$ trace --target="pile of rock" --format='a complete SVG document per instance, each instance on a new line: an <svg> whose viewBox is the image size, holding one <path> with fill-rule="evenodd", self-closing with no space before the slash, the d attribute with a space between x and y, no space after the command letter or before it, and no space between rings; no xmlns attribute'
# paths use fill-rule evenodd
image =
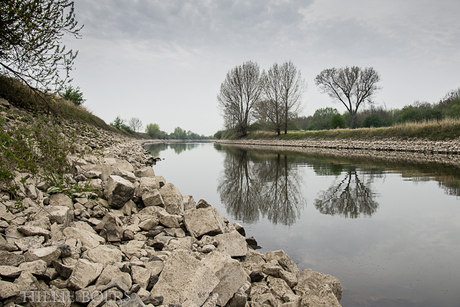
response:
<svg viewBox="0 0 460 307"><path fill-rule="evenodd" d="M155 159L136 141L119 143L96 154L84 154L69 156L74 171L64 176L66 181L86 191L78 192L62 188L49 189L49 184L41 178L25 174L17 174L18 179L23 179L21 209L4 195L0 204L0 306L106 306L222 306L340 306L342 288L337 278L310 270L300 270L284 251L261 253L248 247L243 227L226 219L213 207L203 200L196 203L191 195L182 195L176 186L155 174L151 164Z"/></svg>

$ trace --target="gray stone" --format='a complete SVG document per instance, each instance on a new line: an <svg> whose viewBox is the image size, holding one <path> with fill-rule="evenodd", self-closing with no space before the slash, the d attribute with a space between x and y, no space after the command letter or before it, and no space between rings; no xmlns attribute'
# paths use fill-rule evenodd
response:
<svg viewBox="0 0 460 307"><path fill-rule="evenodd" d="M4 265L0 265L0 276L6 277L9 278L15 278L19 277L19 276L22 271L23 270L15 266Z"/></svg>
<svg viewBox="0 0 460 307"><path fill-rule="evenodd" d="M137 170L133 173L137 176L136 177L142 178L143 177L155 177L155 173L153 168L151 167L143 167L143 168Z"/></svg>
<svg viewBox="0 0 460 307"><path fill-rule="evenodd" d="M211 269L214 274L219 278L219 284L214 288L213 292L218 294L217 304L220 306L225 306L229 300L230 300L240 287L242 287L248 279L248 276L238 261L233 259L229 256L216 251L207 255L201 262Z"/></svg>
<svg viewBox="0 0 460 307"><path fill-rule="evenodd" d="M72 210L74 209L72 199L68 196L64 194L60 193L56 194L54 194L49 197L49 205L52 206L63 206L67 207Z"/></svg>
<svg viewBox="0 0 460 307"><path fill-rule="evenodd" d="M162 176L155 176L155 177L157 184L157 188L159 189L165 185L166 183L166 181L164 177Z"/></svg>
<svg viewBox="0 0 460 307"><path fill-rule="evenodd" d="M47 263L43 260L35 260L37 261L26 262L19 265L20 270L29 272L34 275L42 276L46 274L45 273L47 269Z"/></svg>
<svg viewBox="0 0 460 307"><path fill-rule="evenodd" d="M105 243L105 239L98 235L93 233L86 230L73 227L66 227L63 232L66 238L69 239L73 239L80 240L83 246L84 246L90 249L94 248L98 246L101 244Z"/></svg>
<svg viewBox="0 0 460 307"><path fill-rule="evenodd" d="M123 227L122 229L123 224L119 218L113 213L109 212L104 217L100 223L93 229L98 231L101 236L106 239L107 242L118 242L122 240L123 234Z"/></svg>
<svg viewBox="0 0 460 307"><path fill-rule="evenodd" d="M5 281L0 280L0 299L5 299L18 295L22 289L20 285Z"/></svg>
<svg viewBox="0 0 460 307"><path fill-rule="evenodd" d="M203 208L207 208L212 206L208 203L208 202L203 199L200 199L196 205L197 210L198 209Z"/></svg>
<svg viewBox="0 0 460 307"><path fill-rule="evenodd" d="M165 185L160 188L160 190L159 190L165 204L165 208L168 213L173 214L179 214L184 211L183 197L179 190L174 184L170 183L166 183Z"/></svg>
<svg viewBox="0 0 460 307"><path fill-rule="evenodd" d="M69 287L75 290L83 289L84 288L98 278L102 272L103 268L103 264L97 263L93 263L88 260L84 259L79 259L76 264L74 269L68 280Z"/></svg>
<svg viewBox="0 0 460 307"><path fill-rule="evenodd" d="M101 263L104 265L111 264L122 261L122 253L120 249L114 246L108 245L100 245L96 247L85 252L82 257L96 263Z"/></svg>
<svg viewBox="0 0 460 307"><path fill-rule="evenodd" d="M23 255L16 254L12 252L4 251L0 251L0 265L13 266L17 266L22 263L25 262L25 259Z"/></svg>
<svg viewBox="0 0 460 307"><path fill-rule="evenodd" d="M142 200L144 204L146 207L153 206L165 207L165 203L161 194L159 193L161 192L157 189L156 189L149 192L147 192L142 195Z"/></svg>
<svg viewBox="0 0 460 307"><path fill-rule="evenodd" d="M296 274L284 270L280 270L282 271L279 271L279 278L283 279L287 284L291 288L297 285L297 278Z"/></svg>
<svg viewBox="0 0 460 307"><path fill-rule="evenodd" d="M185 226L192 236L198 238L206 234L211 235L222 234L224 229L224 225L223 218L218 211L218 210L212 207L206 208L192 209L184 212L183 217Z"/></svg>
<svg viewBox="0 0 460 307"><path fill-rule="evenodd" d="M130 259L134 257L140 258L142 255L146 255L146 251L144 249L145 242L144 241L136 240L131 240L126 244L120 245L120 248L123 253Z"/></svg>
<svg viewBox="0 0 460 307"><path fill-rule="evenodd" d="M105 162L109 165L113 167L114 169L117 168L122 171L131 172L131 173L134 172L134 168L133 167L130 163L125 160L118 159L114 158L105 158Z"/></svg>
<svg viewBox="0 0 460 307"><path fill-rule="evenodd" d="M142 222L139 223L139 228L141 228L143 230L148 231L154 229L159 224L159 220L156 218L152 217L142 221Z"/></svg>
<svg viewBox="0 0 460 307"><path fill-rule="evenodd" d="M52 264L53 266L60 276L61 276L65 279L68 279L72 273L74 268L74 266L71 266L65 265L57 261L53 261Z"/></svg>
<svg viewBox="0 0 460 307"><path fill-rule="evenodd" d="M171 228L179 228L181 223L183 219L182 216L178 215L165 213L161 212L158 212L159 220L160 223L166 227Z"/></svg>
<svg viewBox="0 0 460 307"><path fill-rule="evenodd" d="M111 175L109 177L104 190L105 196L107 197L109 205L116 209L120 208L134 196L135 189L133 184L129 181L119 176Z"/></svg>
<svg viewBox="0 0 460 307"><path fill-rule="evenodd" d="M18 231L27 236L42 236L48 238L50 237L50 231L46 229L44 229L40 227L34 226L25 225L21 226L18 226Z"/></svg>
<svg viewBox="0 0 460 307"><path fill-rule="evenodd" d="M153 288L151 292L151 297L164 296L164 305L173 304L182 304L188 299L200 306L204 303L211 292L218 285L219 280L209 268L195 258L187 251L175 250L171 255L166 262L158 281Z"/></svg>
<svg viewBox="0 0 460 307"><path fill-rule="evenodd" d="M281 266L279 265L277 261L271 261L262 265L262 269L263 273L276 277L279 277L280 271L283 270Z"/></svg>
<svg viewBox="0 0 460 307"><path fill-rule="evenodd" d="M277 299L282 301L283 297L286 293L290 294L294 294L290 287L289 287L285 281L279 278L276 278L272 276L268 276L267 279L268 285L271 291L271 292L275 297Z"/></svg>
<svg viewBox="0 0 460 307"><path fill-rule="evenodd" d="M183 198L184 207L184 211L197 208L196 207L196 203L192 195L184 195Z"/></svg>
<svg viewBox="0 0 460 307"><path fill-rule="evenodd" d="M288 255L282 250L279 250L275 251L270 251L266 253L266 261L268 262L272 260L276 260L284 270L295 274L300 271L299 270L296 265L294 261L292 261Z"/></svg>
<svg viewBox="0 0 460 307"><path fill-rule="evenodd" d="M342 297L342 287L339 280L335 277L325 274L313 271L310 269L305 269L298 272L297 275L298 284L293 289L297 295L302 296L302 306L310 305L311 306L340 306L340 301Z"/></svg>
<svg viewBox="0 0 460 307"><path fill-rule="evenodd" d="M51 265L51 264L53 260L57 260L61 255L61 251L59 247L57 246L48 246L50 247L45 247L37 249L32 249L27 251L24 255L26 261L30 261L41 260L45 261L47 266Z"/></svg>
<svg viewBox="0 0 460 307"><path fill-rule="evenodd" d="M107 285L108 285L113 281L119 278L121 278L121 279L123 283L128 289L131 288L132 284L132 280L130 274L126 272L122 272L117 266L108 264L104 269L100 275L96 282L96 286Z"/></svg>
<svg viewBox="0 0 460 307"><path fill-rule="evenodd" d="M63 225L67 226L73 219L73 212L69 207L65 206L47 206L46 208L46 212L41 211L40 215L43 214L49 215L49 219L51 223L63 224Z"/></svg>
<svg viewBox="0 0 460 307"><path fill-rule="evenodd" d="M150 278L150 272L148 269L138 266L132 266L131 271L131 272L133 283L139 284L142 288L146 289L148 285Z"/></svg>
<svg viewBox="0 0 460 307"><path fill-rule="evenodd" d="M236 231L224 234L220 234L215 237L218 242L217 250L228 254L232 257L242 257L246 255L248 250L246 241L244 237Z"/></svg>
<svg viewBox="0 0 460 307"><path fill-rule="evenodd" d="M21 250L24 252L28 251L30 249L37 249L42 247L42 243L46 240L43 236L31 236L23 238L17 240L16 242L16 246Z"/></svg>

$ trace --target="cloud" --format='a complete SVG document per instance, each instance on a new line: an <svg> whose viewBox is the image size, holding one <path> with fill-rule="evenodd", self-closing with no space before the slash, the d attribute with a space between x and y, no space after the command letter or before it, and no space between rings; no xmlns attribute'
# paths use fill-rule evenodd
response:
<svg viewBox="0 0 460 307"><path fill-rule="evenodd" d="M179 1L146 1L101 0L95 1L81 0L76 3L77 17L80 22L85 25L85 36L108 40L151 41L158 43L174 44L194 48L225 46L234 48L263 43L269 43L275 40L288 40L293 32L303 20L303 16L300 12L301 9L311 4L313 0L305 1L295 0L291 1L275 0L268 1L264 0L244 1L245 0L225 1L197 0Z"/></svg>

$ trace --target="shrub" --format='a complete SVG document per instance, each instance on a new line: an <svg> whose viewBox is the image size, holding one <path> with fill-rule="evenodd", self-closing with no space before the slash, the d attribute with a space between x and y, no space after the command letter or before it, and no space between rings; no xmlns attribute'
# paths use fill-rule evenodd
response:
<svg viewBox="0 0 460 307"><path fill-rule="evenodd" d="M83 104L85 100L83 97L83 93L81 91L80 93L80 88L78 87L75 88L70 85L66 87L65 87L63 92L60 92L59 95L63 98L74 103L74 104L78 106Z"/></svg>
<svg viewBox="0 0 460 307"><path fill-rule="evenodd" d="M341 128L346 128L346 122L342 115L338 114L336 114L332 116L330 121L331 121L330 125L332 129Z"/></svg>
<svg viewBox="0 0 460 307"><path fill-rule="evenodd" d="M366 128L375 127L379 127L383 126L383 121L379 114L374 113L376 114L372 114L364 118L362 125L362 127L368 127Z"/></svg>

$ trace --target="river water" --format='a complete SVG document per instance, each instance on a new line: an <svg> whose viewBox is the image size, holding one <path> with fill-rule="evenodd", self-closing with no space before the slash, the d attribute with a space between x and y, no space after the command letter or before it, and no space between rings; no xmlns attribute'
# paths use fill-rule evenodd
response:
<svg viewBox="0 0 460 307"><path fill-rule="evenodd" d="M282 249L295 261L300 269L308 268L337 277L341 282L343 289L342 306L432 306L445 307L460 306L460 169L452 165L382 162L378 163L364 159L337 158L283 151L246 149L209 143L173 143L150 145L146 148L154 155L165 159L154 166L155 173L176 185L183 195L192 194L195 200L204 199L219 210L222 215L243 225L248 236L254 236L264 252Z"/></svg>

